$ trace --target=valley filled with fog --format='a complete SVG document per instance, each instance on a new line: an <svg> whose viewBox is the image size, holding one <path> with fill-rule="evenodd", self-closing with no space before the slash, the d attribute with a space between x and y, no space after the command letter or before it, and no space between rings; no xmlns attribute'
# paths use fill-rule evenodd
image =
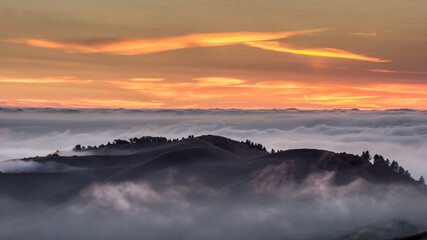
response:
<svg viewBox="0 0 427 240"><path fill-rule="evenodd" d="M417 178L427 175L427 111L406 110L370 111L346 110L318 110L308 111L292 109L284 110L132 110L120 109L116 110L100 109L27 109L1 108L0 113L0 161L4 160L50 154L58 150L70 150L76 145L100 145L118 138L123 139L148 135L178 138L194 135L215 134L239 140L249 139L256 142L260 142L269 149L277 149L314 148L359 154L365 150L380 154L389 159L398 161Z"/></svg>

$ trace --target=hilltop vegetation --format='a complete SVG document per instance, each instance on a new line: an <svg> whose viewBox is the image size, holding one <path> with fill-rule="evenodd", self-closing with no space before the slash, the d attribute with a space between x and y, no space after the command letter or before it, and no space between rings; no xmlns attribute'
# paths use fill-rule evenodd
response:
<svg viewBox="0 0 427 240"><path fill-rule="evenodd" d="M361 155L347 153L345 152L337 153L336 156L346 162L354 166L365 167L371 170L380 176L385 179L397 179L415 181L411 176L410 172L403 167L395 160L390 160L379 154L374 154L373 157L369 151L363 151ZM126 145L136 145L161 144L177 142L188 139L195 139L194 135L190 135L186 138L184 137L180 138L169 139L165 137L157 136L143 136L138 138L136 137L128 139L116 139L111 142L97 146L82 146L78 143L73 149L73 151L88 151L106 148L113 146ZM261 151L268 153L266 147L260 143L256 143L248 139L238 142L248 148ZM271 149L270 154L278 154L283 152L285 150L279 150ZM423 176L422 175L417 182L421 184L426 184Z"/></svg>

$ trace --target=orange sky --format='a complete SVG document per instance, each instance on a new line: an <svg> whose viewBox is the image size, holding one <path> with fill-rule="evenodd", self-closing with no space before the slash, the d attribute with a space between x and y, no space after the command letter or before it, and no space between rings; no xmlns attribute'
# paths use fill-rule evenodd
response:
<svg viewBox="0 0 427 240"><path fill-rule="evenodd" d="M407 1L403 0L353 1L326 0L321 3L317 1L264 0L246 1L199 0L177 1L168 0L159 2L130 0L56 1L41 0L32 2L5 0L0 2L0 72L0 106L5 107L158 108L294 108L309 109L342 108L377 109L402 108L427 109L427 19L427 2L421 0Z"/></svg>

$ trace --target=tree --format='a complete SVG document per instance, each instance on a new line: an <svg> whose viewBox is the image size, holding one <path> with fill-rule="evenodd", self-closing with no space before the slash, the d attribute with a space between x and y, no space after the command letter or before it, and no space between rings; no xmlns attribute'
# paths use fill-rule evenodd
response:
<svg viewBox="0 0 427 240"><path fill-rule="evenodd" d="M372 163L376 166L385 164L384 158L380 155L376 154L375 153L373 160L374 158L374 163Z"/></svg>
<svg viewBox="0 0 427 240"><path fill-rule="evenodd" d="M418 181L419 183L424 184L425 184L425 181L423 176L421 176Z"/></svg>
<svg viewBox="0 0 427 240"><path fill-rule="evenodd" d="M409 178L411 177L411 175L408 170L405 170L405 171L404 175Z"/></svg>
<svg viewBox="0 0 427 240"><path fill-rule="evenodd" d="M398 174L403 175L405 174L405 170L401 165L398 169Z"/></svg>
<svg viewBox="0 0 427 240"><path fill-rule="evenodd" d="M362 153L361 157L366 160L370 161L372 159L369 151L366 151L362 152Z"/></svg>
<svg viewBox="0 0 427 240"><path fill-rule="evenodd" d="M398 172L399 166L399 164L395 161L393 160L390 166L391 170L395 172Z"/></svg>
<svg viewBox="0 0 427 240"><path fill-rule="evenodd" d="M73 149L75 151L82 151L82 148L80 144L76 145Z"/></svg>
<svg viewBox="0 0 427 240"><path fill-rule="evenodd" d="M117 139L113 141L113 144L118 145L126 144L130 144L130 142L126 140L118 139Z"/></svg>

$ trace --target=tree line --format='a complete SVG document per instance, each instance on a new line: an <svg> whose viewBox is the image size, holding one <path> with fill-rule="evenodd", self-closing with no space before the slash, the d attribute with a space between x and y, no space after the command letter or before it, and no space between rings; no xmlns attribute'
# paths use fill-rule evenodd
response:
<svg viewBox="0 0 427 240"><path fill-rule="evenodd" d="M180 140L178 138L171 139L165 138L167 137L149 136L142 136L144 137L136 138L138 137L131 138L127 140L121 139L116 139L112 141L114 142L109 142L106 144L102 144L98 146L94 145L95 146L83 146L79 144L76 145L73 149L73 151L78 151L91 150L100 149L111 146L118 145L142 144L153 143L165 143L176 142ZM194 135L190 135L186 138L191 139L189 138L194 138ZM181 140L185 140L184 136Z"/></svg>
<svg viewBox="0 0 427 240"><path fill-rule="evenodd" d="M382 155L376 154L372 157L370 152L368 151L363 151L361 155L355 155L344 153L346 152L339 153L340 158L342 158L347 161L352 162L356 161L361 158L361 163L371 163L372 160L372 165L373 167L379 170L387 171L401 176L410 179L412 179L411 175L408 170L407 170L402 166L400 166L398 162L394 160L385 159ZM418 181L420 183L425 184L425 181L423 176L421 176Z"/></svg>
<svg viewBox="0 0 427 240"><path fill-rule="evenodd" d="M408 170L407 170L396 161L391 161L387 158L386 160L382 155L376 154L372 157L370 151L363 151L361 155L348 154L344 152L338 153L338 157L350 163L363 165L369 163L373 160L372 164L375 169L377 169L395 173L406 178L412 179L411 175ZM118 145L144 144L153 143L167 143L176 142L180 140L179 138L169 139L165 137L151 136L144 136L139 138L135 137L127 140L121 139L116 139L112 142L108 142L107 144L102 144L98 146L82 146L78 144L72 149L75 151L80 151L100 149L111 146ZM247 140L239 142L245 144L248 148L255 149L263 151L267 151L265 146L247 139ZM271 149L271 154L282 152L284 150L279 150ZM425 184L425 180L423 176L421 176L418 181L420 183ZM194 135L189 135L187 139L191 139L195 138ZM181 140L185 140L184 136Z"/></svg>

